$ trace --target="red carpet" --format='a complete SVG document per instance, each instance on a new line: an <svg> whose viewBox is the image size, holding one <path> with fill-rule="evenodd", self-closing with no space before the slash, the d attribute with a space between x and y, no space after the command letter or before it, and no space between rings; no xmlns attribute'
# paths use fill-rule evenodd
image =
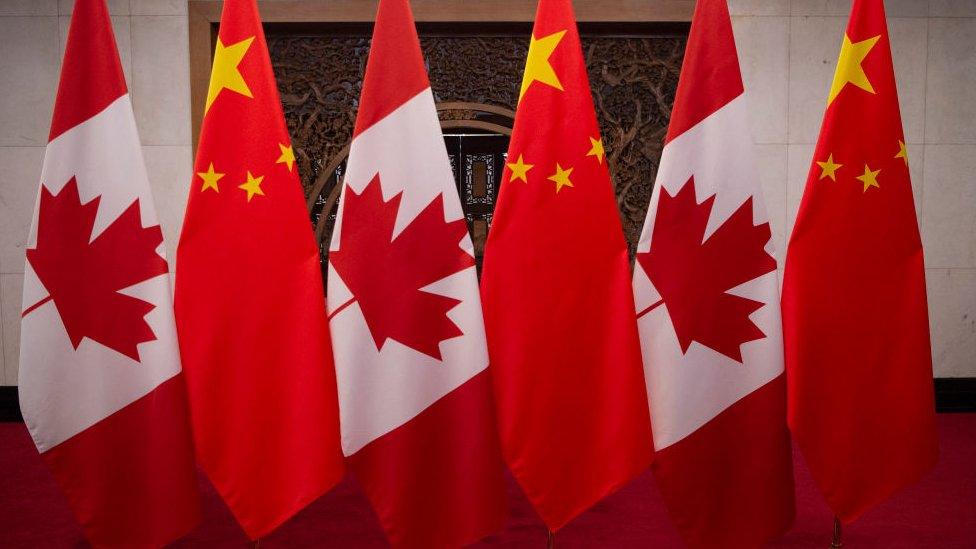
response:
<svg viewBox="0 0 976 549"><path fill-rule="evenodd" d="M936 469L917 485L904 490L844 530L845 548L907 548L976 549L976 414L944 414L939 416L940 458ZM27 548L87 547L54 480L35 451L23 424L0 424L0 547ZM648 472L577 519L557 535L557 548L578 548L681 547L677 534L668 520L651 476ZM331 547L378 548L386 546L380 527L355 479L349 478L261 542L261 548ZM802 459L796 456L798 515L793 531L769 547L826 548L829 544L832 516L817 492ZM244 535L209 484L201 477L201 488L204 492L204 521L200 527L172 547L249 547ZM512 481L508 479L512 513L506 530L484 541L476 547L544 548L546 530Z"/></svg>

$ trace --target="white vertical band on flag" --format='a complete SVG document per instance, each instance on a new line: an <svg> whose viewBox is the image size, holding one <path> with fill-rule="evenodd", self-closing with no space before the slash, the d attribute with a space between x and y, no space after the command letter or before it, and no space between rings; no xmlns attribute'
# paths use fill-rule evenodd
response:
<svg viewBox="0 0 976 549"><path fill-rule="evenodd" d="M140 363L85 337L77 349L73 348L54 303L49 301L34 310L22 319L21 364L19 377L21 406L29 429L40 452L44 452L95 424L139 398L180 372L180 361L174 320L169 276L163 274L120 291L156 306L145 318L157 339L139 344ZM46 150L40 183L56 195L72 177L76 177L81 203L100 197L91 237L92 241L137 199L144 227L158 224L130 100L126 93L98 114L65 132L49 143ZM25 269L23 309L27 309L48 295L29 263ZM36 202L27 248L36 247L38 206ZM160 245L156 252L164 257L164 246Z"/></svg>
<svg viewBox="0 0 976 549"><path fill-rule="evenodd" d="M732 289L728 293L765 303L749 317L767 337L741 344L742 364L695 341L683 354L665 305L654 309L639 319L639 325L655 447L660 450L686 437L733 404L783 372L783 347L777 275L774 271ZM651 249L655 215L663 188L673 197L693 175L698 203L714 194L715 198L703 239L707 240L746 200L753 197L753 224L768 222L749 132L746 97L743 93L667 144L664 149L650 205L637 252L644 253ZM642 311L662 298L641 268L635 270L635 309ZM771 238L765 249L775 257Z"/></svg>
<svg viewBox="0 0 976 549"><path fill-rule="evenodd" d="M378 351L358 303L336 310L353 296L335 269L330 266L327 296L331 320L339 399L343 453L348 456L355 453L368 443L400 426L486 368L488 359L477 278L473 266L427 286L420 290L457 299L460 303L447 314L465 335L441 341L441 362L389 338ZM350 189L360 194L378 172L385 201L402 192L393 239L436 197L442 193L445 222L461 219L463 215L436 112L431 91L428 87L353 139L342 193ZM337 250L341 239L343 209L341 200L330 249ZM458 246L473 256L473 245L466 234Z"/></svg>
<svg viewBox="0 0 976 549"><path fill-rule="evenodd" d="M427 88L355 137L352 142L343 184L360 194L376 173L380 173L384 201L402 192L398 215L393 232L394 239L438 194L444 193L445 221L462 219L464 215L455 187L453 174L448 158L435 108L431 89ZM341 238L343 208L341 200L329 249L337 249ZM460 246L474 255L470 238L466 237Z"/></svg>

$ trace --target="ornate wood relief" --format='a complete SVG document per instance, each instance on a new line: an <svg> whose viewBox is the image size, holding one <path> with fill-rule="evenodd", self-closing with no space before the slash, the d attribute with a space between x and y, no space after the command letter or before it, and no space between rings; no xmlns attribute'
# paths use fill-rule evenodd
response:
<svg viewBox="0 0 976 549"><path fill-rule="evenodd" d="M627 240L633 253L645 215L670 114L686 40L686 28L666 33L635 33L589 32L582 26L582 41L595 103ZM269 28L268 43L309 206L325 254L330 239L336 189L353 127L369 45L369 29L358 31L284 27ZM425 33L421 26L421 41L443 128L473 128L476 132L507 133L516 101L528 43L528 30L518 29L502 33L449 32ZM467 182L468 173L462 165L456 174ZM481 223L474 232L483 232L488 229Z"/></svg>

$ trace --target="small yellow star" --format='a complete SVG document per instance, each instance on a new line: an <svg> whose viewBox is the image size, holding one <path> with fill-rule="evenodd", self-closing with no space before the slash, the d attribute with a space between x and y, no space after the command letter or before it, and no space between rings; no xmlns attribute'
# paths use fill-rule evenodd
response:
<svg viewBox="0 0 976 549"><path fill-rule="evenodd" d="M213 189L214 191L219 193L218 182L226 174L215 172L213 163L211 161L207 172L198 172L197 174L204 182L200 192L202 192L208 189Z"/></svg>
<svg viewBox="0 0 976 549"><path fill-rule="evenodd" d="M881 170L871 170L865 163L864 174L855 178L863 182L864 187L863 192L866 192L871 187L880 188L877 180L877 176Z"/></svg>
<svg viewBox="0 0 976 549"><path fill-rule="evenodd" d="M254 195L266 196L260 186L265 176L261 176L256 178L247 170L247 181L243 184L239 185L238 188L245 190L247 193L247 201L250 202Z"/></svg>
<svg viewBox="0 0 976 549"><path fill-rule="evenodd" d="M862 65L864 59L880 39L880 35L857 42L853 42L845 33L829 95L828 102L828 107L845 86L850 83L872 94L876 93L872 85L864 71Z"/></svg>
<svg viewBox="0 0 976 549"><path fill-rule="evenodd" d="M899 152L893 158L902 158L904 162L906 167L908 166L909 160L908 160L907 147L904 141L899 140Z"/></svg>
<svg viewBox="0 0 976 549"><path fill-rule="evenodd" d="M226 89L236 92L249 98L254 98L238 67L249 48L255 37L253 36L246 39L225 47L218 36L217 40L207 98L205 112L209 109L222 90Z"/></svg>
<svg viewBox="0 0 976 549"><path fill-rule="evenodd" d="M569 169L564 170L559 163L556 163L556 169L555 173L547 178L548 179L556 183L556 192L558 193L564 186L572 187L574 186L570 179L570 176L574 168L570 167Z"/></svg>
<svg viewBox="0 0 976 549"><path fill-rule="evenodd" d="M510 169L511 173L509 181L512 181L520 179L527 184L527 172L535 166L533 165L524 163L523 156L521 153L515 163L506 163L506 166Z"/></svg>
<svg viewBox="0 0 976 549"><path fill-rule="evenodd" d="M838 164L833 162L832 154L830 154L825 162L816 161L816 164L819 165L822 170L820 177L822 179L829 177L836 182L836 178L835 174L836 170L843 166L842 164Z"/></svg>
<svg viewBox="0 0 976 549"><path fill-rule="evenodd" d="M538 39L532 34L527 59L519 96L519 101L532 83L537 81L563 91L563 87L550 62L549 58L564 36L567 31L563 30Z"/></svg>
<svg viewBox="0 0 976 549"><path fill-rule="evenodd" d="M275 163L285 163L290 173L291 172L295 161L294 151L291 145L279 144L281 154Z"/></svg>
<svg viewBox="0 0 976 549"><path fill-rule="evenodd" d="M597 156L598 162L602 164L603 157L605 152L603 144L601 139L595 139L590 136L591 147L589 151L585 156Z"/></svg>

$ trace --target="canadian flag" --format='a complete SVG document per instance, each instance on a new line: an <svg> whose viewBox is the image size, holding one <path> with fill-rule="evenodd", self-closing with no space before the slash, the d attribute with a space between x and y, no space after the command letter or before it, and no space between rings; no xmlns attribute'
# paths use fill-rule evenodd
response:
<svg viewBox="0 0 976 549"><path fill-rule="evenodd" d="M33 223L27 245L23 303L20 366L20 396L23 415L37 447L63 489L90 542L96 546L160 546L187 532L198 521L199 511L193 455L162 234L156 218L134 118L104 0L77 0L74 8Z"/></svg>
<svg viewBox="0 0 976 549"><path fill-rule="evenodd" d="M786 423L783 349L776 266L748 128L747 107L726 0L699 0L696 6L667 138L637 254L634 286L656 456L653 467L671 516L691 547L753 547L784 532L793 521L792 455Z"/></svg>
<svg viewBox="0 0 976 549"><path fill-rule="evenodd" d="M338 385L342 447L350 466L368 494L394 547L454 547L475 541L502 525L505 515L505 487L487 370L488 359L473 249L455 186L408 0L380 1L330 254L327 297Z"/></svg>

